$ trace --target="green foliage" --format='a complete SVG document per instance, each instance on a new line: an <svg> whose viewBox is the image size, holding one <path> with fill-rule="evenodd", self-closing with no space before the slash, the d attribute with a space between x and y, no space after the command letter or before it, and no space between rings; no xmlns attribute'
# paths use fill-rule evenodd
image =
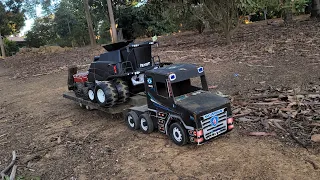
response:
<svg viewBox="0 0 320 180"><path fill-rule="evenodd" d="M64 47L65 46L82 46L88 44L89 42L88 32L87 27L84 10L83 3L79 3L78 1L74 0L62 0L60 4L57 8L55 14L53 27L57 35L57 39L56 40L57 44Z"/></svg>
<svg viewBox="0 0 320 180"><path fill-rule="evenodd" d="M100 44L106 44L110 42L111 42L111 36L109 31L110 27L110 25L108 21L104 21L99 25L98 30L99 37L98 42Z"/></svg>
<svg viewBox="0 0 320 180"><path fill-rule="evenodd" d="M55 32L53 24L53 20L52 16L50 16L48 17L40 18L36 19L34 25L33 25L31 30L27 32L26 37L26 41L28 46L33 47L37 47L37 48L41 46L51 44L56 38L57 37Z"/></svg>
<svg viewBox="0 0 320 180"><path fill-rule="evenodd" d="M118 22L119 28L123 29L124 38L128 39L132 39L143 36L147 36L150 37L156 35L160 35L178 31L180 22L175 21L177 17L177 12L173 9L177 7L172 6L168 3L157 1L151 1L151 2L139 8L130 6L131 7L122 8L117 12Z"/></svg>
<svg viewBox="0 0 320 180"><path fill-rule="evenodd" d="M5 0L0 2L0 31L2 35L8 35L16 33L18 33L22 26L24 26L24 15L21 9L22 4L21 0Z"/></svg>
<svg viewBox="0 0 320 180"><path fill-rule="evenodd" d="M8 56L15 54L19 51L19 47L17 46L16 42L11 41L7 39L4 39L4 43L5 51L6 55L10 55Z"/></svg>

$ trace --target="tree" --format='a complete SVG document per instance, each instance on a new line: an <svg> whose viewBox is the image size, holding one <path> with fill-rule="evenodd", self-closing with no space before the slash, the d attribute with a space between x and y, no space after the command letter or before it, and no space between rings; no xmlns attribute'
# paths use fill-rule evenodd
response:
<svg viewBox="0 0 320 180"><path fill-rule="evenodd" d="M4 58L5 56L5 49L2 37L6 36L11 34L18 33L21 28L24 24L24 16L23 12L21 8L22 4L21 0L7 0L0 2L0 43L1 53Z"/></svg>
<svg viewBox="0 0 320 180"><path fill-rule="evenodd" d="M311 14L311 18L316 18L320 20L320 0L312 0L312 7Z"/></svg>
<svg viewBox="0 0 320 180"><path fill-rule="evenodd" d="M113 43L116 43L117 41L117 34L114 18L113 11L112 7L111 0L107 0L108 8L109 15L111 27L112 29L112 39Z"/></svg>
<svg viewBox="0 0 320 180"><path fill-rule="evenodd" d="M41 18L37 18L34 23L30 31L27 32L26 37L26 41L28 45L29 46L33 47L37 47L37 48L41 46L53 43L56 39L57 36L56 35L53 24L53 15Z"/></svg>
<svg viewBox="0 0 320 180"><path fill-rule="evenodd" d="M214 0L210 1L206 0L207 1L201 1L203 2L197 6L201 6L204 10L205 14L207 14L206 18L209 23L211 28L216 28L214 29L220 28L222 29L226 39L227 44L231 44L231 38L234 33L236 30L239 24L238 3L234 0Z"/></svg>
<svg viewBox="0 0 320 180"><path fill-rule="evenodd" d="M55 31L57 34L57 44L61 46L82 46L90 43L89 37L88 34L88 29L87 22L85 16L84 8L83 3L79 3L79 1L75 0L62 0L56 10L55 14L54 23L54 27Z"/></svg>
<svg viewBox="0 0 320 180"><path fill-rule="evenodd" d="M91 46L95 46L96 44L96 40L93 28L93 25L90 12L89 7L88 0L83 0L84 6L86 17L88 27L88 31L90 39Z"/></svg>

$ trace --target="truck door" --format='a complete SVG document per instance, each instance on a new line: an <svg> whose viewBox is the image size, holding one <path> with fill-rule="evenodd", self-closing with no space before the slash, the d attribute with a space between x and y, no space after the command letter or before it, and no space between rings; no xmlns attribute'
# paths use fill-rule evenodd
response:
<svg viewBox="0 0 320 180"><path fill-rule="evenodd" d="M150 76L146 76L146 80L147 88L146 86L147 98L148 106L151 118L153 119L155 124L158 124L158 127L159 131L165 133L165 129L164 126L166 122L168 119L167 118L170 113L174 113L173 109L174 103L173 98L169 93L168 85L166 79L156 78L154 78Z"/></svg>

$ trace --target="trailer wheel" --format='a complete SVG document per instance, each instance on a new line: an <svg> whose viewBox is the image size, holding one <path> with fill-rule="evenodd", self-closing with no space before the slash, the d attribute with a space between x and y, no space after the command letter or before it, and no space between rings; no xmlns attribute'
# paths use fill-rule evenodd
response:
<svg viewBox="0 0 320 180"><path fill-rule="evenodd" d="M144 113L145 114L140 115L139 120L140 118L140 129L143 133L148 134L149 134L154 131L154 125L152 120L148 114Z"/></svg>
<svg viewBox="0 0 320 180"><path fill-rule="evenodd" d="M128 101L129 97L130 99L130 95L129 88L127 82L122 80L123 79L117 79L115 83L115 86L117 90L118 94L118 101L120 102L124 102Z"/></svg>
<svg viewBox="0 0 320 180"><path fill-rule="evenodd" d="M137 130L139 129L140 121L138 116L137 113L134 112L134 111L131 111L127 112L127 113L125 117L125 120L129 128L129 129L133 130Z"/></svg>
<svg viewBox="0 0 320 180"><path fill-rule="evenodd" d="M185 129L180 123L174 123L170 126L169 131L169 133L171 138L176 145L182 146L186 144L188 139L187 136Z"/></svg>
<svg viewBox="0 0 320 180"><path fill-rule="evenodd" d="M91 102L96 102L95 94L94 89L95 88L90 87L88 89L87 95Z"/></svg>
<svg viewBox="0 0 320 180"><path fill-rule="evenodd" d="M117 100L117 94L115 89L110 82L106 81L97 84L95 94L96 99L99 105L100 104L102 106L106 106L110 107L114 105L116 100Z"/></svg>

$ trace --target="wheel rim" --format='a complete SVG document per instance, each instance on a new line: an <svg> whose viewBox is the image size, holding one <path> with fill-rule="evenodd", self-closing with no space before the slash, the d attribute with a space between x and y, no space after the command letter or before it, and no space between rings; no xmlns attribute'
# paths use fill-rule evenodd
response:
<svg viewBox="0 0 320 180"><path fill-rule="evenodd" d="M105 101L105 95L102 89L98 89L97 93L97 97L100 103L104 103Z"/></svg>
<svg viewBox="0 0 320 180"><path fill-rule="evenodd" d="M173 134L174 139L179 142L183 141L182 140L182 134L179 128L175 127L174 127L172 132Z"/></svg>
<svg viewBox="0 0 320 180"><path fill-rule="evenodd" d="M94 94L93 90L90 89L88 92L88 95L90 100L94 100Z"/></svg>
<svg viewBox="0 0 320 180"><path fill-rule="evenodd" d="M133 118L130 114L127 118L128 123L130 127L134 128L135 124L134 123Z"/></svg>
<svg viewBox="0 0 320 180"><path fill-rule="evenodd" d="M145 131L149 130L148 129L148 127L147 122L145 118L141 118L141 124L140 124L142 129Z"/></svg>

